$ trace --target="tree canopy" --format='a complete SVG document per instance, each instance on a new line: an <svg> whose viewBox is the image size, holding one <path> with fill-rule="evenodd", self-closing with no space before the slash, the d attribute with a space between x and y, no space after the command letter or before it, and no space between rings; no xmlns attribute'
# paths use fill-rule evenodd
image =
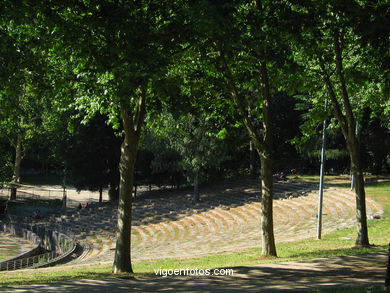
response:
<svg viewBox="0 0 390 293"><path fill-rule="evenodd" d="M33 161L51 162L55 169L65 168L71 173L78 188L101 189L108 185L118 192L118 230L113 273L132 272L130 239L133 187L140 176L176 176L195 186L194 203L198 200L197 187L204 177L211 177L212 169L226 177L249 171L249 145L254 146L259 160L262 190L261 221L263 255L277 255L273 231L273 173L300 166L306 170L316 156L315 143L319 122L326 119L330 122L333 154L344 170L348 155L352 172L356 178L358 245L368 245L363 171L370 170L379 173L390 164L389 150L372 143L373 139L383 139L383 146L388 145L390 121L389 87L389 22L387 1L288 0L180 1L97 1L75 0L59 1L14 1L6 0L0 12L0 109L0 150L5 153L1 158L0 177L9 176L7 168L14 161L13 181L19 181L23 155ZM365 156L375 158L370 167L365 162ZM291 145L291 140L299 151L306 154L300 156ZM329 100L329 108L324 107L325 100ZM44 146L39 152L37 145Z"/></svg>

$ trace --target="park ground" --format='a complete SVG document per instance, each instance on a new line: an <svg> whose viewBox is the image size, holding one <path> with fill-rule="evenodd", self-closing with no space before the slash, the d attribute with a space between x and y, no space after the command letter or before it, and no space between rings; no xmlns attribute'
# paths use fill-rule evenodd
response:
<svg viewBox="0 0 390 293"><path fill-rule="evenodd" d="M201 292L237 291L254 292L259 289L263 292L271 292L281 290L307 290L311 291L322 290L333 292L337 287L340 292L382 292L387 258L386 251L390 233L389 213L390 201L390 181L387 177L367 183L367 192L369 200L373 200L382 207L383 213L380 219L369 219L370 242L376 245L370 248L354 248L353 241L356 230L352 227L342 227L324 235L322 240L317 240L312 237L278 244L279 259L265 259L260 257L259 248L255 247L233 251L189 258L173 258L153 260L139 259L134 262L135 274L111 277L109 262L93 263L16 272L0 273L0 280L2 284L1 292L91 292L121 292L138 291L145 292L164 291ZM228 267L234 269L234 276L195 276L173 276L165 278L154 274L154 269L191 268L214 268L217 267ZM347 191L348 183L345 178L334 178L326 183ZM309 181L317 178L304 178Z"/></svg>

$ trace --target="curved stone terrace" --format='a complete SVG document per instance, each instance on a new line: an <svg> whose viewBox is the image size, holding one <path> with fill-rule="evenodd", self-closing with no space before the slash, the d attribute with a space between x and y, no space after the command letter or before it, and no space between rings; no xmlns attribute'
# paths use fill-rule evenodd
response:
<svg viewBox="0 0 390 293"><path fill-rule="evenodd" d="M191 190L162 190L147 192L135 198L133 205L132 249L133 259L144 259L174 257L187 257L238 250L261 245L260 232L260 202L257 197L259 193L259 180L245 179L233 182L217 184L201 190L201 202L194 205L191 201ZM78 210L74 207L60 210L39 222L54 229L59 228L66 233L74 235L84 249L80 257L70 262L72 264L112 261L115 247L117 212L115 203L105 202L101 203L92 203L89 208ZM275 182L274 218L275 222L275 237L277 242L285 242L316 236L316 230L318 195L317 184L292 182ZM355 197L353 192L345 189L326 188L324 195L323 234L340 228L355 226ZM375 201L367 200L367 212L369 216L383 213L381 208Z"/></svg>

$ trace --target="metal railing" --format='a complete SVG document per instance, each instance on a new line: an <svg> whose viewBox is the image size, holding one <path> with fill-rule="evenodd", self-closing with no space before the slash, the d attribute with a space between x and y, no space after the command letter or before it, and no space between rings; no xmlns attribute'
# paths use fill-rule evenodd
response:
<svg viewBox="0 0 390 293"><path fill-rule="evenodd" d="M17 196L22 197L28 198L29 197L35 199L47 200L48 199L61 199L63 195L63 190L59 190L41 189L27 189L25 190L18 190L17 192Z"/></svg>
<svg viewBox="0 0 390 293"><path fill-rule="evenodd" d="M51 251L53 252L49 252L42 254L20 259L12 260L1 263L0 264L0 271L2 271L17 270L26 268L33 267L38 264L41 264L46 263L58 257L58 253L55 251Z"/></svg>
<svg viewBox="0 0 390 293"><path fill-rule="evenodd" d="M0 271L19 270L19 269L40 267L47 266L55 263L64 259L75 251L77 244L75 238L68 235L61 233L65 236L60 243L59 247L52 251L41 254L28 257L21 257L0 262ZM39 247L42 245L42 239L40 239Z"/></svg>
<svg viewBox="0 0 390 293"><path fill-rule="evenodd" d="M17 196L16 194L17 199L39 199L44 200L57 199L61 199L63 195L63 190L57 189L42 189L23 186L19 186L17 189ZM5 186L4 187L0 189L0 196L9 198L10 196L10 191L11 187Z"/></svg>

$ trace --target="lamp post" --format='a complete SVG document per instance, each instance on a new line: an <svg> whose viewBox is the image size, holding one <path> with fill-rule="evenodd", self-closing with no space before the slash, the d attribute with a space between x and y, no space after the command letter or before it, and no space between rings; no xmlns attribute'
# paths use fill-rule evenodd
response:
<svg viewBox="0 0 390 293"><path fill-rule="evenodd" d="M327 125L326 120L326 118L323 122L322 144L321 155L320 179L319 190L318 214L317 221L317 239L321 239L322 221L322 213L323 195L324 175L325 156L326 138L326 129ZM325 99L325 110L326 112L327 104L327 99Z"/></svg>

